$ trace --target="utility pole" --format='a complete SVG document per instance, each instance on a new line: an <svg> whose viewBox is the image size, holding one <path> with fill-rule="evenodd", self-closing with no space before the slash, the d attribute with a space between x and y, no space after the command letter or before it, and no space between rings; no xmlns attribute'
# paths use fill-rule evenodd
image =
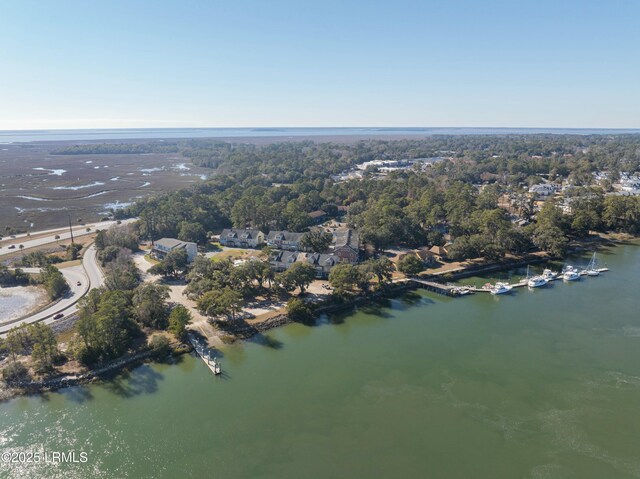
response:
<svg viewBox="0 0 640 479"><path fill-rule="evenodd" d="M71 241L72 245L74 243L74 239L73 234L71 221L70 214L68 215L69 225L70 231Z"/></svg>

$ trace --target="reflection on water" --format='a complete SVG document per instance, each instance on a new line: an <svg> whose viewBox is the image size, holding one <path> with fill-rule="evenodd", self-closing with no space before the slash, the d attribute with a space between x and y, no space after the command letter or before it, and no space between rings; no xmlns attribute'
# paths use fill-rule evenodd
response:
<svg viewBox="0 0 640 479"><path fill-rule="evenodd" d="M395 478L399 477L486 478L640 478L640 453L636 447L640 429L640 335L640 318L637 314L637 272L640 267L640 247L625 246L606 256L611 272L598 277L533 291L524 288L510 297L496 298L484 293L458 299L420 292L326 317L314 325L294 324L225 348L222 363L226 378L214 377L200 359L185 355L175 364L144 365L107 383L68 389L42 397L21 398L0 405L0 443L5 449L25 451L35 447L70 448L89 452L90 465L62 465L48 469L12 465L0 472L5 477L155 477L296 478L304 477Z"/></svg>

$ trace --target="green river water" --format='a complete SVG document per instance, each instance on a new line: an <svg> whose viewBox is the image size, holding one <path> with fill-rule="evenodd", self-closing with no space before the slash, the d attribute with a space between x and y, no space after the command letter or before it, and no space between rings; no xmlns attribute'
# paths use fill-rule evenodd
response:
<svg viewBox="0 0 640 479"><path fill-rule="evenodd" d="M87 478L444 478L640 478L640 247L631 245L600 252L599 257L612 271L568 285L558 281L548 288L532 291L521 289L509 296L494 297L486 293L454 299L419 291L354 313L324 319L318 326L291 325L271 332L260 340L231 346L223 352L224 378L214 378L202 361L186 355L176 364L144 365L109 382L0 403L0 448L4 451L83 451L88 455L86 464L0 464L0 477ZM583 265L589 260L584 256L573 261ZM470 281L481 285L486 279L477 278Z"/></svg>

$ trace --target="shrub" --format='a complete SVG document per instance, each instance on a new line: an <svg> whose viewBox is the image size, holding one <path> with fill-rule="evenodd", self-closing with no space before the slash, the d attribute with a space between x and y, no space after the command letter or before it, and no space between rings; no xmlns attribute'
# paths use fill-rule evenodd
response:
<svg viewBox="0 0 640 479"><path fill-rule="evenodd" d="M26 366L20 362L13 362L3 369L2 372L3 378L6 382L10 382L24 380L29 380L29 375L28 370Z"/></svg>
<svg viewBox="0 0 640 479"><path fill-rule="evenodd" d="M156 358L160 358L166 356L169 352L169 340L163 335L157 334L152 336L149 344L152 351L153 356Z"/></svg>
<svg viewBox="0 0 640 479"><path fill-rule="evenodd" d="M290 299L287 303L287 311L288 315L293 321L302 322L310 322L313 318L313 314L311 308L302 300L296 297Z"/></svg>

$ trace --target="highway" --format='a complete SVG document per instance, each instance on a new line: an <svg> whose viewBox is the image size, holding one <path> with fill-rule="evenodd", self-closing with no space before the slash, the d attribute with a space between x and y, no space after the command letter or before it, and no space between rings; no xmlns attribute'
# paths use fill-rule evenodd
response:
<svg viewBox="0 0 640 479"><path fill-rule="evenodd" d="M19 251L19 245L22 244L25 250L58 242L70 239L71 235L68 228L62 229L48 230L40 232L32 232L30 237L43 236L33 239L23 234L4 238L0 242L0 257ZM105 222L94 223L73 227L73 232L74 238L86 235L91 234L98 230L105 230L116 224L116 221L103 221ZM127 224L137 220L135 219L128 219L121 222L123 224ZM10 245L15 245L15 248L9 249ZM85 230L90 227L90 232ZM56 235L60 238L56 239Z"/></svg>
<svg viewBox="0 0 640 479"><path fill-rule="evenodd" d="M16 320L4 321L0 317L0 336L4 336L12 327L42 321L46 324L56 322L52 317L62 312L65 318L77 312L77 303L89 290L102 286L105 282L96 257L97 252L93 244L86 251L82 259L82 265L60 269L71 290L65 297L41 311L28 317ZM19 243L24 245L23 251L29 249L70 239L70 232L66 229L56 229L30 233L31 237L39 236L35 239L30 239L24 234L13 237L5 238L0 242L0 257L17 252ZM105 230L116 224L116 221L106 221L104 222L87 224L80 227L74 227L73 233L75 237L93 233L98 230ZM39 273L39 268L22 268L27 273ZM126 224L136 221L136 218L122 220L121 224ZM7 247L12 244L17 245L12 250ZM88 233L86 227L92 228ZM57 234L60 238L56 239Z"/></svg>

